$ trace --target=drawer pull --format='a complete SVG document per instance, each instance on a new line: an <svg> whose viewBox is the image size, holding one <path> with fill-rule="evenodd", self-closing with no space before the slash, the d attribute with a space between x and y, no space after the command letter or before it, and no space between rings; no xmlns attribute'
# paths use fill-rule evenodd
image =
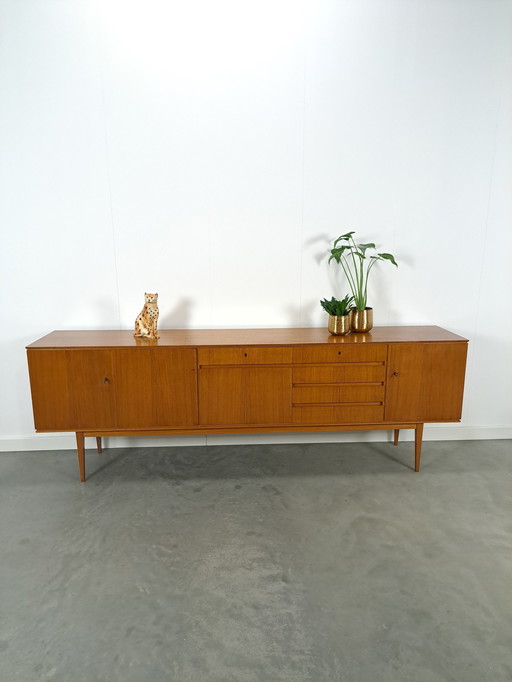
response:
<svg viewBox="0 0 512 682"><path fill-rule="evenodd" d="M395 371L396 372L393 372L392 376L397 377L399 376L399 373Z"/></svg>

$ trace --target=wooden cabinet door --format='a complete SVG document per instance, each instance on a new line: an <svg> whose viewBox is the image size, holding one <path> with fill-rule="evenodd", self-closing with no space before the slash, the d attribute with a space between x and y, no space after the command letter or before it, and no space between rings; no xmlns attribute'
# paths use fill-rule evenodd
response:
<svg viewBox="0 0 512 682"><path fill-rule="evenodd" d="M244 392L242 380L243 367L213 367L200 367L199 372L199 423L207 425L237 425L245 423L244 410Z"/></svg>
<svg viewBox="0 0 512 682"><path fill-rule="evenodd" d="M62 350L48 350L31 350L27 351L35 427L37 431L49 431L74 430L74 416L71 405L66 352Z"/></svg>
<svg viewBox="0 0 512 682"><path fill-rule="evenodd" d="M114 389L113 359L111 350L85 349L83 350L66 350L69 381L70 400L74 417L74 430L100 428L116 428L116 411Z"/></svg>
<svg viewBox="0 0 512 682"><path fill-rule="evenodd" d="M200 423L204 425L261 425L291 423L291 367L234 367L204 366L200 368L199 386Z"/></svg>
<svg viewBox="0 0 512 682"><path fill-rule="evenodd" d="M427 421L458 421L461 416L467 349L467 343L418 343L390 344L389 349L385 417L386 421L422 422Z"/></svg>
<svg viewBox="0 0 512 682"><path fill-rule="evenodd" d="M118 422L118 428L185 427L197 424L197 382L196 353L195 349L164 348L145 348L118 349L115 352L115 382Z"/></svg>
<svg viewBox="0 0 512 682"><path fill-rule="evenodd" d="M243 382L245 417L245 424L260 424L287 423L291 422L292 404L292 368L287 368L252 367L244 368L242 376Z"/></svg>

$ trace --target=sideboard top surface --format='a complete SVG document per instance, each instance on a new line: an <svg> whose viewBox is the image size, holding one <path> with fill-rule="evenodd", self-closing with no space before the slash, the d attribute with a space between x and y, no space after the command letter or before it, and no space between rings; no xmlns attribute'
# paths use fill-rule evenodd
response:
<svg viewBox="0 0 512 682"><path fill-rule="evenodd" d="M159 330L160 339L154 340L134 337L132 330L68 330L54 331L29 345L28 349L84 348L157 347L179 347L285 345L346 344L431 342L465 342L467 339L436 326L377 326L367 333L350 333L344 336L333 336L324 328L229 329Z"/></svg>

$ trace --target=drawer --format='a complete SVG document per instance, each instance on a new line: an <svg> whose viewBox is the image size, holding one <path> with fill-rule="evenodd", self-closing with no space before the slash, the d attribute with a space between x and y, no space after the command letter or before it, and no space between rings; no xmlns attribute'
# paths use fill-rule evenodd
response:
<svg viewBox="0 0 512 682"><path fill-rule="evenodd" d="M317 406L309 405L307 406L294 406L292 409L293 424L310 425L316 424L321 425L379 423L383 421L383 406L360 405L330 406Z"/></svg>
<svg viewBox="0 0 512 682"><path fill-rule="evenodd" d="M310 385L300 386L294 386L293 391L293 404L344 403L369 403L374 402L382 404L384 400L384 387L382 384L372 385L364 385L349 384L341 386L314 386Z"/></svg>
<svg viewBox="0 0 512 682"><path fill-rule="evenodd" d="M292 349L285 347L224 347L220 348L198 348L198 361L199 365L248 365L273 364L290 364L292 360Z"/></svg>
<svg viewBox="0 0 512 682"><path fill-rule="evenodd" d="M295 366L293 369L293 381L294 385L301 384L324 384L347 383L384 382L386 373L385 363L381 362L377 362L367 364L347 363L345 364L341 363L337 366Z"/></svg>
<svg viewBox="0 0 512 682"><path fill-rule="evenodd" d="M309 346L297 347L293 349L293 362L303 364L326 363L343 363L385 361L387 357L387 345L378 344L364 345L334 344L329 345Z"/></svg>

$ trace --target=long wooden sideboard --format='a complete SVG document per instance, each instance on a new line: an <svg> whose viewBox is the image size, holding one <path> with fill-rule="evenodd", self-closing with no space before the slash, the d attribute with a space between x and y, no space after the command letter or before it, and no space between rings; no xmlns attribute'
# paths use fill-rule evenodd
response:
<svg viewBox="0 0 512 682"><path fill-rule="evenodd" d="M415 471L419 471L423 428L425 422L457 422L461 417L468 340L434 326L375 327L370 333L332 336L323 328L232 330L161 330L159 340L135 339L131 331L55 331L26 347L36 432L76 432L80 480L85 481L85 436L96 437L99 452L102 437L113 436L368 430L394 430L394 444L398 443L399 429L415 429Z"/></svg>

